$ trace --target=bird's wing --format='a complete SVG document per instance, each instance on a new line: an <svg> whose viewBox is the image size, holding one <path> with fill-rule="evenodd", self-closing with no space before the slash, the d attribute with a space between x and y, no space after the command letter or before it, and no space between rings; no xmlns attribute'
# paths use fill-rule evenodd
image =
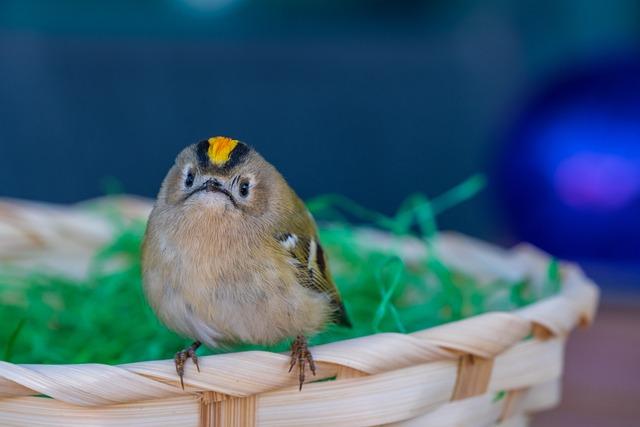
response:
<svg viewBox="0 0 640 427"><path fill-rule="evenodd" d="M351 326L336 286L329 270L323 248L318 241L314 223L310 216L305 212L309 219L308 224L301 224L297 227L292 224L288 224L295 230L279 232L274 236L291 257L297 273L299 283L304 286L326 295L330 298L331 304L334 309L336 323L346 326Z"/></svg>

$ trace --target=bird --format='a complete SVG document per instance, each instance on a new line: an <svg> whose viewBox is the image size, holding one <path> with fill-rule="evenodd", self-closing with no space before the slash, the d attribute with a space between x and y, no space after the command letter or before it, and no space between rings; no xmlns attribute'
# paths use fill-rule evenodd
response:
<svg viewBox="0 0 640 427"><path fill-rule="evenodd" d="M163 181L148 220L142 247L142 266L143 288L146 299L161 322L176 333L193 340L192 345L176 353L173 361L183 390L185 364L190 358L200 372L196 351L202 344L210 348L224 348L235 343L269 345L291 339L289 373L297 366L299 391L305 381L306 366L315 376L316 366L308 345L308 338L332 323L351 328L351 323L330 271L326 255L319 241L316 223L310 212L281 174L250 145L230 137L216 136L189 145L179 153Z"/></svg>

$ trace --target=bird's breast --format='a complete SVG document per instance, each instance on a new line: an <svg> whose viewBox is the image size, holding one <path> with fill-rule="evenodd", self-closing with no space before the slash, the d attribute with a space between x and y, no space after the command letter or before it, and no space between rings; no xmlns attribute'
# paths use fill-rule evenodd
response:
<svg viewBox="0 0 640 427"><path fill-rule="evenodd" d="M283 257L255 244L246 236L235 236L236 242L217 233L201 234L190 233L174 235L168 234L156 241L152 263L145 263L145 285L150 300L160 319L172 329L182 334L201 341L211 347L222 341L238 341L263 344L276 342L287 337L315 332L321 329L328 319L330 312L328 299L324 295L299 285L294 269Z"/></svg>

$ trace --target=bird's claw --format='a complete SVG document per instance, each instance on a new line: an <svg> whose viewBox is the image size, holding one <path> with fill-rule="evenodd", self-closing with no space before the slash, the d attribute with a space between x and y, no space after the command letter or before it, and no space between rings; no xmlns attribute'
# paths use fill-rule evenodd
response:
<svg viewBox="0 0 640 427"><path fill-rule="evenodd" d="M314 360L312 355L308 348L307 341L303 335L299 335L293 342L291 348L291 361L289 371L290 373L296 364L298 365L299 373L299 390L301 390L305 379L305 371L308 363L309 368L314 376L316 375L316 369Z"/></svg>
<svg viewBox="0 0 640 427"><path fill-rule="evenodd" d="M184 368L187 360L191 358L196 367L197 371L200 372L198 358L196 352L197 348L201 345L200 342L196 341L191 346L187 348L177 352L174 359L176 371L180 379L181 388L184 390Z"/></svg>

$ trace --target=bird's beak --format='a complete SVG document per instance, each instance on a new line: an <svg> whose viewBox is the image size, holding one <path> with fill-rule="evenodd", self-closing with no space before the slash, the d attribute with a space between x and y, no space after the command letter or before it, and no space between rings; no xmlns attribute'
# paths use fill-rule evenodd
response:
<svg viewBox="0 0 640 427"><path fill-rule="evenodd" d="M223 187L222 183L216 180L211 179L208 180L188 194L185 200L197 193L202 191L211 192L216 192L221 193L227 196L234 206L237 207L237 204L233 196L227 189Z"/></svg>
<svg viewBox="0 0 640 427"><path fill-rule="evenodd" d="M201 186L202 190L212 192L222 192L222 184L218 181L210 180L208 180Z"/></svg>

